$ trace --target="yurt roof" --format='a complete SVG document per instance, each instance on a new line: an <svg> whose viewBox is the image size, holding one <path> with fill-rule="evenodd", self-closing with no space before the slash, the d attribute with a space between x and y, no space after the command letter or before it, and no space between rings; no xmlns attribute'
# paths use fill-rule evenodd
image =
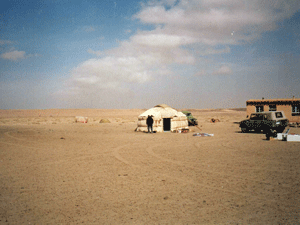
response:
<svg viewBox="0 0 300 225"><path fill-rule="evenodd" d="M155 106L156 107L167 108L171 108L171 107L165 104L160 104Z"/></svg>
<svg viewBox="0 0 300 225"><path fill-rule="evenodd" d="M150 109L149 109L140 115L138 116L141 117L147 117L149 115L153 115L155 117L159 116L160 117L167 118L177 116L186 116L183 113L179 112L176 110L165 104L159 104L161 105L156 105L156 106Z"/></svg>

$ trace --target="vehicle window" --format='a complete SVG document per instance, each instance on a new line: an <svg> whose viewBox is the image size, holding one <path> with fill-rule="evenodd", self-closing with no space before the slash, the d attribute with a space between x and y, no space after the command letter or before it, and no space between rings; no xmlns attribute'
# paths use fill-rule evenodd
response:
<svg viewBox="0 0 300 225"><path fill-rule="evenodd" d="M283 116L281 112L277 112L275 113L276 117L277 118L282 118Z"/></svg>
<svg viewBox="0 0 300 225"><path fill-rule="evenodd" d="M263 112L264 110L264 106L256 106L256 112Z"/></svg>
<svg viewBox="0 0 300 225"><path fill-rule="evenodd" d="M293 105L292 108L292 116L300 116L300 105Z"/></svg>
<svg viewBox="0 0 300 225"><path fill-rule="evenodd" d="M276 111L277 109L276 105L269 105L269 111Z"/></svg>
<svg viewBox="0 0 300 225"><path fill-rule="evenodd" d="M263 119L263 115L255 114L253 114L250 116L251 120L262 120Z"/></svg>

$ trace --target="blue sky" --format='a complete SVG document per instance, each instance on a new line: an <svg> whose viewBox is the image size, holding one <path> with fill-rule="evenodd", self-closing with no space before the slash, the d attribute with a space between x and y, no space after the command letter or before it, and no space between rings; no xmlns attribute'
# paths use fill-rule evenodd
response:
<svg viewBox="0 0 300 225"><path fill-rule="evenodd" d="M91 108L149 108L158 104L164 103L176 108L228 108L245 107L245 100L259 98L300 98L300 12L300 1L296 0L171 0L131 0L125 1L115 0L87 1L47 0L24 1L18 0L5 0L0 2L0 109Z"/></svg>

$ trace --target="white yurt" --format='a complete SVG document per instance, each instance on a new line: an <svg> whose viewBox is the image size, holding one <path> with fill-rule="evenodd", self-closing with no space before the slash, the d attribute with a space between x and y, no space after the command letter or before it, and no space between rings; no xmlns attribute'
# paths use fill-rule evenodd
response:
<svg viewBox="0 0 300 225"><path fill-rule="evenodd" d="M181 112L179 112L176 110L165 104L161 104L149 109L140 115L138 117L137 129L135 130L138 131L147 132L148 130L146 122L148 115L153 116L153 131L155 132L174 131L184 129L188 129L188 121L186 115Z"/></svg>

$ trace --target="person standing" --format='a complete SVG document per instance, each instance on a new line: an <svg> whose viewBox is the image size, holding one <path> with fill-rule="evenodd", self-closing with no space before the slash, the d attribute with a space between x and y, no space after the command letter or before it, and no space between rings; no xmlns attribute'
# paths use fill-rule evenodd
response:
<svg viewBox="0 0 300 225"><path fill-rule="evenodd" d="M153 120L152 116L153 118L152 114L151 117L149 114L146 121L148 129L148 133L150 133L150 129L152 134L153 132Z"/></svg>

